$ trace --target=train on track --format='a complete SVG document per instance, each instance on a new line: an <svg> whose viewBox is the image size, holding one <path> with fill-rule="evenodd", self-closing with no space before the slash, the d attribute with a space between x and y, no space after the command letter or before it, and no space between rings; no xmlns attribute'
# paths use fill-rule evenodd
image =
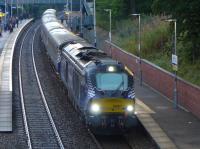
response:
<svg viewBox="0 0 200 149"><path fill-rule="evenodd" d="M123 133L137 124L137 118L135 114L135 101L134 80L133 73L125 66L121 63L109 57L102 51L98 49L70 31L62 25L56 17L56 10L52 9L49 9L44 12L42 17L41 34L42 42L44 43L47 53L51 60L56 70L67 89L70 99L77 111L81 113L84 118L86 123L93 132L98 133L108 134Z"/></svg>

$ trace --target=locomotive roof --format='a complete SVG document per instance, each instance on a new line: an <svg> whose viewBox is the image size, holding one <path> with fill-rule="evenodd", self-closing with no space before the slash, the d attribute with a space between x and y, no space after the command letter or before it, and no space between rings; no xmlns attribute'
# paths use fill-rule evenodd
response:
<svg viewBox="0 0 200 149"><path fill-rule="evenodd" d="M67 55L82 69L90 65L107 64L115 64L119 63L117 61L112 59L108 56L107 56L105 52L94 47L86 42L81 42L83 43L74 43L70 44L65 47L64 46L64 51L63 51L65 55Z"/></svg>

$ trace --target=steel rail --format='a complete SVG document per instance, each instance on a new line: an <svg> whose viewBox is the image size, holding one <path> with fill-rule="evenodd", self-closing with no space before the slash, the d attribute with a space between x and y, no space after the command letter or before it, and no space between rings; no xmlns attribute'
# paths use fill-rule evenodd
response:
<svg viewBox="0 0 200 149"><path fill-rule="evenodd" d="M27 119L25 106L24 101L23 91L22 84L22 77L21 72L22 74L21 69L21 60L22 50L24 43L25 40L27 36L31 29L32 28L29 28L22 41L20 48L19 63L19 83L20 93L21 103L22 109L23 119L25 130L27 136L27 140L28 148L31 149L32 149L32 146L30 136L28 124Z"/></svg>
<svg viewBox="0 0 200 149"><path fill-rule="evenodd" d="M19 63L19 80L20 94L23 117L23 120L26 134L27 138L27 144L29 149L32 149L32 145L31 140L29 129L27 118L25 105L24 98L23 87L22 78L21 63L22 55L22 51L25 41L26 38L32 28L29 28L22 40L21 46L20 46ZM37 81L37 82L41 95L49 120L52 127L55 135L57 139L58 145L59 145L61 149L64 149L64 146L62 142L58 132L57 130L49 109L43 92L40 81L39 80L35 63L33 51L33 47L35 38L36 32L37 31L39 27L38 28L34 30L34 35L32 41L32 58L35 74Z"/></svg>
<svg viewBox="0 0 200 149"><path fill-rule="evenodd" d="M90 130L89 128L87 129L89 134L97 146L98 149L103 149L103 148L95 136Z"/></svg>
<svg viewBox="0 0 200 149"><path fill-rule="evenodd" d="M35 62L34 51L33 53L34 45L35 37L37 32L39 28L39 27L34 30L34 31L32 46L32 58L34 69L35 74L37 81L38 86L40 91L40 93L42 97L43 102L45 106L46 111L48 115L51 125L53 129L59 145L61 149L64 149L64 146L61 139L55 124L53 119L48 105L43 91L40 81L38 74L37 69Z"/></svg>

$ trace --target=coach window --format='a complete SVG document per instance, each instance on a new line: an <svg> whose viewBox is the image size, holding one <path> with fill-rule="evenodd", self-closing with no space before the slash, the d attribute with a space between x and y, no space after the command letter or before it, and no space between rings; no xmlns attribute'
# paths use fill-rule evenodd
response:
<svg viewBox="0 0 200 149"><path fill-rule="evenodd" d="M84 97L86 93L85 92L85 79L86 78L82 77L80 79L80 97Z"/></svg>
<svg viewBox="0 0 200 149"><path fill-rule="evenodd" d="M49 38L47 37L46 44L47 46L49 42Z"/></svg>
<svg viewBox="0 0 200 149"><path fill-rule="evenodd" d="M67 83L68 80L68 62L66 60L66 64L65 75L65 79Z"/></svg>
<svg viewBox="0 0 200 149"><path fill-rule="evenodd" d="M78 75L77 72L74 71L73 76L73 84L75 96L77 100L79 99L80 89L80 80Z"/></svg>

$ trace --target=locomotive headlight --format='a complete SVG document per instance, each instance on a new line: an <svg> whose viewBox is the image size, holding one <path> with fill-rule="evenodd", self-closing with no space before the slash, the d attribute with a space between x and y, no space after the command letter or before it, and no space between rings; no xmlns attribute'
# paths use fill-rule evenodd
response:
<svg viewBox="0 0 200 149"><path fill-rule="evenodd" d="M126 109L128 112L133 112L134 108L132 105L128 105Z"/></svg>
<svg viewBox="0 0 200 149"><path fill-rule="evenodd" d="M112 72L116 71L116 68L113 66L109 66L107 69L108 72Z"/></svg>
<svg viewBox="0 0 200 149"><path fill-rule="evenodd" d="M95 113L99 113L100 111L100 106L97 104L92 104L91 107L91 112Z"/></svg>

